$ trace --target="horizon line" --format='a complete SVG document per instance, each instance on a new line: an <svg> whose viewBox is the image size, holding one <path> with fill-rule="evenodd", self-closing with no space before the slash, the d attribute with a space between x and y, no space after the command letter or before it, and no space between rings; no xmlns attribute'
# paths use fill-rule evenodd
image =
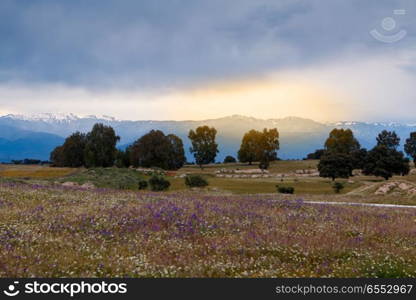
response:
<svg viewBox="0 0 416 300"><path fill-rule="evenodd" d="M0 115L0 118L11 117L21 117L22 120L33 120L45 118L55 116L61 116L77 118L79 119L94 118L98 120L112 121L117 122L117 121L138 122L142 121L165 122L195 122L210 121L231 118L242 118L259 120L264 121L272 121L290 119L292 118L297 119L306 120L321 124L330 124L345 123L384 124L411 125L416 127L416 122L411 122L389 121L367 121L349 120L327 121L317 121L311 118L289 115L284 117L268 118L264 118L238 114L220 116L216 118L196 119L184 119L180 120L170 119L123 119L104 114L82 114L55 112L55 113L47 112L41 113L9 113Z"/></svg>

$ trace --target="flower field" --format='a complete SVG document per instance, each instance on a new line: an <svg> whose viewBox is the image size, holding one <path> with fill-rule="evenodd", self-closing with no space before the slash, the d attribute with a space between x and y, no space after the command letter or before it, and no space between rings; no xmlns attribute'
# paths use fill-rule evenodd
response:
<svg viewBox="0 0 416 300"><path fill-rule="evenodd" d="M309 205L299 199L295 201L279 200L279 196L232 196L212 195L194 192L160 193L125 191L100 189L88 190L59 186L42 186L10 183L0 185L0 277L403 277L416 276L416 209L403 209Z"/></svg>

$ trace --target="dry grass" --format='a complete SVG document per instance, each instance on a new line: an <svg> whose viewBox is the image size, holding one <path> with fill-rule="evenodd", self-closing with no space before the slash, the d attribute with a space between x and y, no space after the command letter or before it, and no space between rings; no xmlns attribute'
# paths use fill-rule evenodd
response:
<svg viewBox="0 0 416 300"><path fill-rule="evenodd" d="M288 173L293 172L297 170L312 169L317 169L318 160L303 160L283 161L279 161L271 162L270 166L268 170L272 173ZM192 165L187 165L180 169L178 173L200 173L211 174L223 168L228 169L249 169L258 168L258 163L254 162L251 166L246 163L240 163L218 164L213 164L205 165L202 170L198 166Z"/></svg>
<svg viewBox="0 0 416 300"><path fill-rule="evenodd" d="M321 178L286 178L283 182L278 178L250 179L219 178L210 176L205 176L210 185L208 189L238 194L276 193L277 190L276 185L283 186L290 186L295 188L295 194L301 195L310 194L328 194L332 195L335 193L332 187L332 181ZM188 189L184 183L184 179L178 178L168 178L172 185L170 189L175 191ZM347 193L361 186L362 182L356 181L350 183L346 180L338 180L344 183L345 187L341 193Z"/></svg>
<svg viewBox="0 0 416 300"><path fill-rule="evenodd" d="M75 173L79 171L79 169L71 168L52 168L47 166L29 165L0 165L0 177L16 178L39 179L49 179L58 178L70 175Z"/></svg>

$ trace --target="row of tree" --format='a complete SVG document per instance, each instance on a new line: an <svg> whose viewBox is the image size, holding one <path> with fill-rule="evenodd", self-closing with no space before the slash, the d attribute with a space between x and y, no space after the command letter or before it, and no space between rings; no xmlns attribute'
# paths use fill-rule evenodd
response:
<svg viewBox="0 0 416 300"><path fill-rule="evenodd" d="M325 149L315 151L315 153L309 156L320 155L320 161L318 165L318 169L321 177L328 177L334 180L337 178L347 178L351 176L354 169L361 169L363 174L383 177L387 180L394 175L406 175L410 172L409 160L402 152L397 150L400 143L400 139L394 131L392 132L384 130L376 137L377 145L368 152L366 148L362 148L350 129L333 129L325 143ZM409 139L406 140L405 149L406 153L416 160L416 133L412 133Z"/></svg>
<svg viewBox="0 0 416 300"><path fill-rule="evenodd" d="M173 134L165 135L161 130L152 130L137 140L123 151L116 148L116 144L120 140L112 127L96 123L88 134L77 132L69 136L62 145L55 148L51 154L50 158L54 166L67 167L110 167L114 165L121 167L157 167L167 170L176 170L182 167L186 160L183 142L179 137ZM387 179L394 175L405 175L409 173L409 161L402 152L397 150L400 143L400 139L395 132L383 131L377 136L377 145L369 151L362 148L350 129L333 129L325 143L325 148L316 151L307 157L312 158L320 158L318 167L321 177L338 178L347 178L352 175L353 169L361 169L365 175L371 175L380 176ZM238 153L238 161L250 163L259 162L259 168L267 169L271 161L276 160L279 147L279 134L277 129L264 129L263 131L251 130L244 135ZM218 151L216 140L216 128L205 126L200 126L194 130L190 130L188 136L191 142L190 152L194 155L196 164L200 166L214 162ZM416 131L406 141L404 148L406 153L416 161ZM229 156L223 162L235 162L234 158Z"/></svg>
<svg viewBox="0 0 416 300"><path fill-rule="evenodd" d="M108 167L113 166L115 161L117 152L116 145L120 138L120 137L116 135L114 130L112 127L101 124L95 124L90 132L86 134L78 132L75 132L66 139L63 145L57 147L51 152L50 159L54 166L65 167L78 167L82 166L91 167Z"/></svg>
<svg viewBox="0 0 416 300"><path fill-rule="evenodd" d="M95 124L91 131L86 134L75 132L66 139L63 145L56 147L51 154L50 158L54 166L65 167L109 167L115 165L119 167L157 167L167 170L176 170L182 167L186 160L183 142L179 137L173 134L165 135L161 130L152 130L137 140L123 151L116 148L116 144L120 140L112 127L101 124ZM261 131L252 130L244 135L238 156L241 162L247 162L260 161L260 168L268 168L270 161L277 160L277 151L279 147L279 134L277 129L265 129ZM191 142L190 152L194 155L195 161L201 168L205 164L213 163L219 150L216 141L216 128L205 126L200 126L194 130L190 130L188 136ZM236 162L235 158L227 156L223 162Z"/></svg>

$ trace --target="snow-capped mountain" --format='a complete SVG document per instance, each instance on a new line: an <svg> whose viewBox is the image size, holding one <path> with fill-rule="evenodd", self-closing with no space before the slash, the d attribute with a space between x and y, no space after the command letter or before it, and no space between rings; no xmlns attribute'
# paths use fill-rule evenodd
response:
<svg viewBox="0 0 416 300"><path fill-rule="evenodd" d="M112 126L121 138L120 147L130 144L139 137L153 129L161 130L167 133L175 133L183 139L189 160L193 159L188 151L190 145L187 135L190 129L203 125L216 127L220 152L217 158L221 160L227 155L236 156L243 134L251 129L278 128L280 135L280 145L279 156L284 159L300 159L316 149L321 148L329 132L334 128L350 128L364 148L374 147L376 135L383 130L394 130L402 138L402 144L412 131L416 131L416 124L401 124L396 122L384 123L375 123L346 121L330 123L321 123L307 119L295 117L289 117L277 119L261 119L239 115L199 121L185 120L187 121L119 120L110 116L98 116L94 115L80 116L73 114L60 114L44 113L29 115L8 115L0 116L0 139L15 142L17 137L23 138L18 142L22 144L29 137L28 132L34 132L43 134L42 139L46 138L52 143L45 147L40 158L38 151L35 158L48 159L50 151L66 137L76 131L89 132L95 123L102 123ZM22 157L16 147L12 147L15 151L6 155L8 157ZM30 139L30 147L25 148L35 150L38 146L35 140ZM3 149L0 142L0 161L6 156L2 154ZM26 134L15 134L20 131ZM26 157L31 153L26 151Z"/></svg>
<svg viewBox="0 0 416 300"><path fill-rule="evenodd" d="M9 118L15 120L30 121L34 121L50 123L55 122L68 122L76 120L80 118L76 115L71 113L70 114L60 113L39 113L35 114L30 114L26 115L22 114L9 114L2 117L5 118Z"/></svg>
<svg viewBox="0 0 416 300"><path fill-rule="evenodd" d="M111 116L106 115L102 115L98 116L94 115L79 116L72 113L38 113L34 114L7 114L1 118L8 118L16 120L29 121L35 121L49 123L55 123L53 122L62 123L68 123L82 119L94 119L98 120L117 121L117 119Z"/></svg>

